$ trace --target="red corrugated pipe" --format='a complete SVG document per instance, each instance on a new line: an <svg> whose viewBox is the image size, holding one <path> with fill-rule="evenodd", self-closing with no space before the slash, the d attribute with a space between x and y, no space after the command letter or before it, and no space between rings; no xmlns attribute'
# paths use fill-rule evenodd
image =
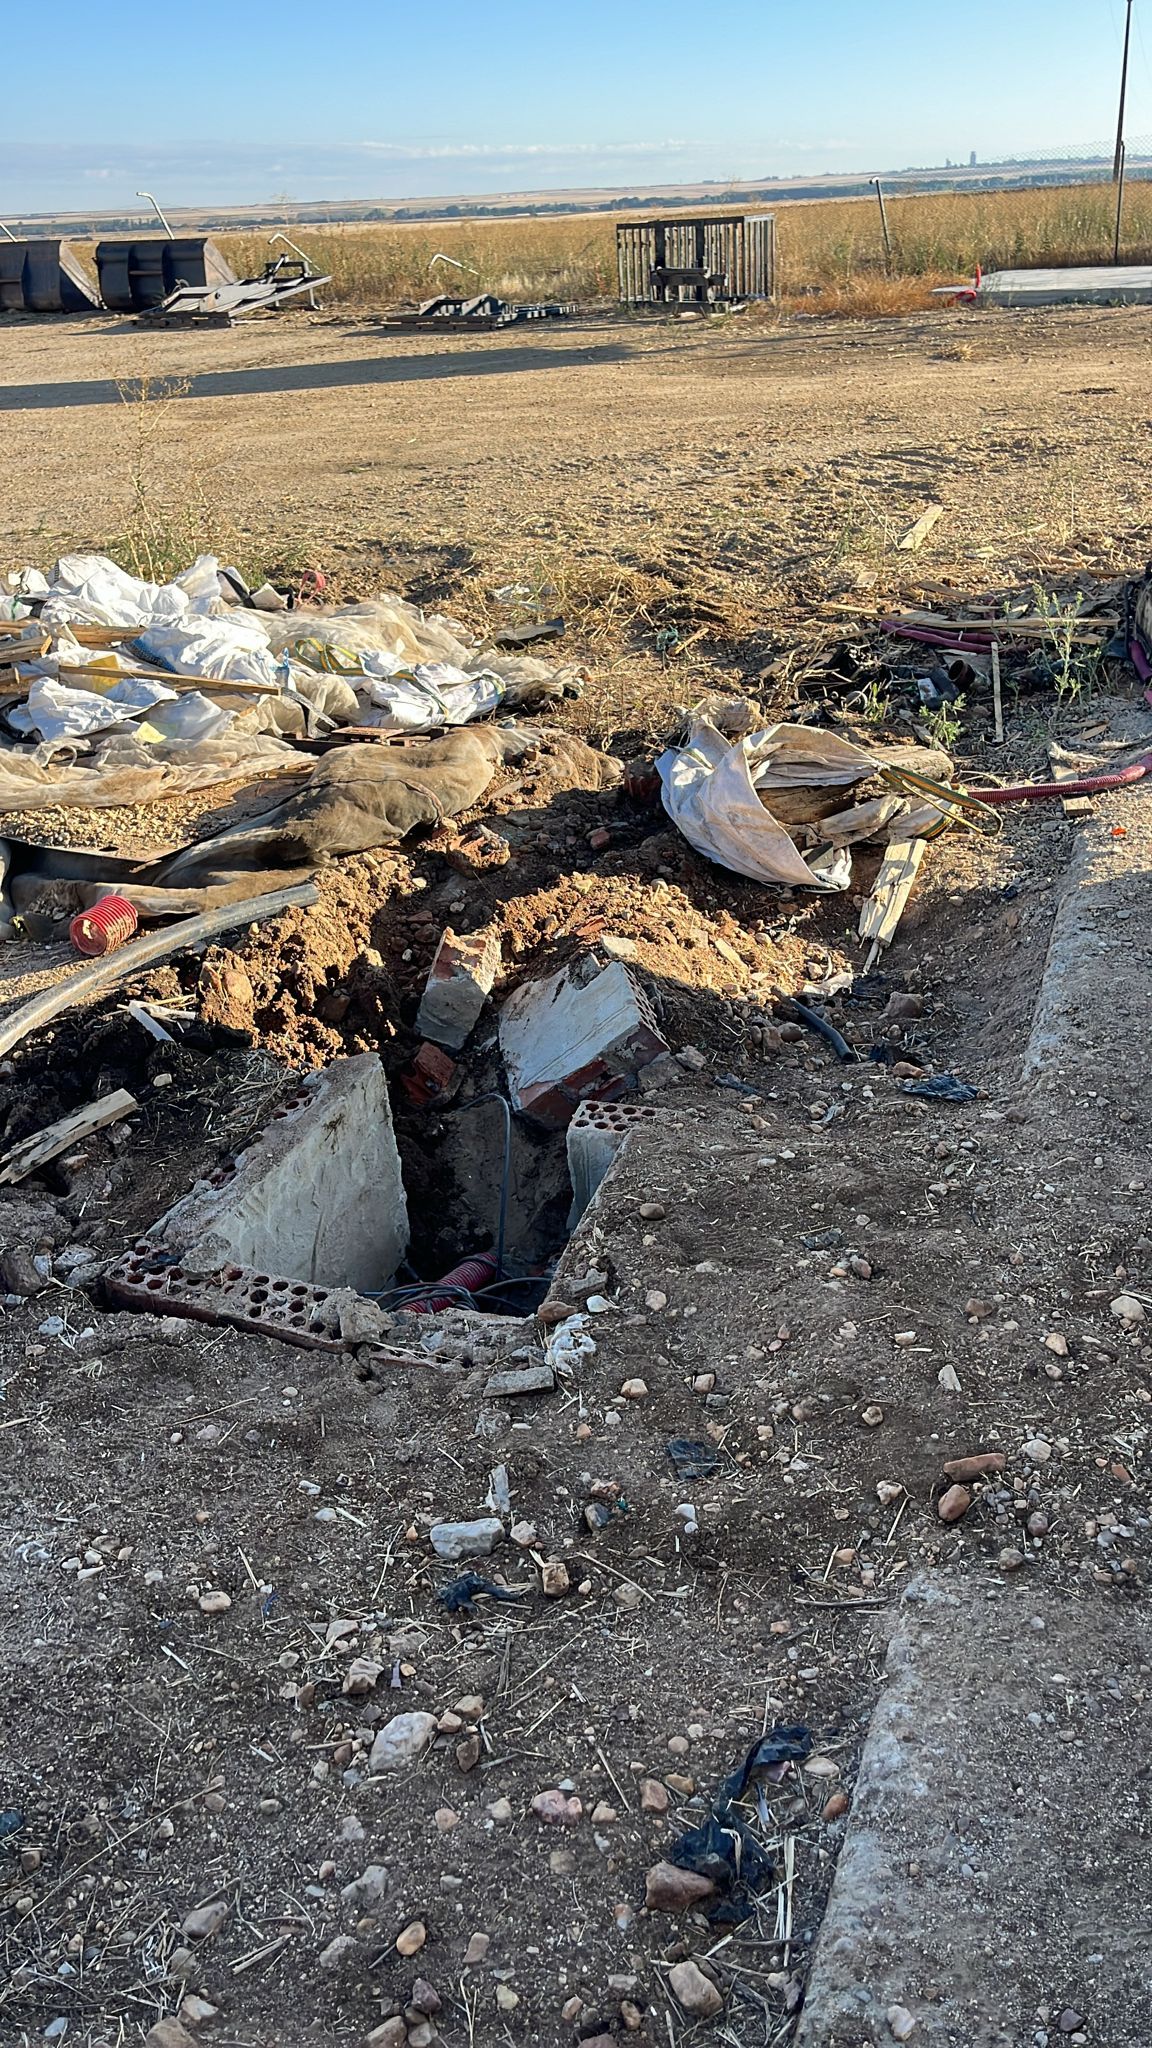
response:
<svg viewBox="0 0 1152 2048"><path fill-rule="evenodd" d="M977 788L966 792L984 803L993 805L1040 800L1052 800L1081 795L1090 795L1138 782L1152 773L1152 752L1120 769L1096 774L1075 780L1042 782L1000 787Z"/></svg>
<svg viewBox="0 0 1152 2048"><path fill-rule="evenodd" d="M409 1313L435 1312L453 1306L456 1300L456 1293L438 1291L447 1288L462 1290L474 1294L494 1280L498 1273L498 1263L494 1252L474 1256L461 1262L436 1282L430 1283L427 1294L403 1301L403 1309Z"/></svg>

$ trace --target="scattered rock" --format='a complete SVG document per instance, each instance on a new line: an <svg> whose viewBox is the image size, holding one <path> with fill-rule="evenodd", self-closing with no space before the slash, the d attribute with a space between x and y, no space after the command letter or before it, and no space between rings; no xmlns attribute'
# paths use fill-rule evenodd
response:
<svg viewBox="0 0 1152 2048"><path fill-rule="evenodd" d="M870 1428L876 1427L884 1422L884 1411L878 1404L870 1404L862 1410L860 1417L861 1423Z"/></svg>
<svg viewBox="0 0 1152 2048"><path fill-rule="evenodd" d="M513 1809L508 1799L502 1797L489 1804L485 1810L496 1826L509 1826L513 1823L514 1817Z"/></svg>
<svg viewBox="0 0 1152 2048"><path fill-rule="evenodd" d="M155 2023L150 2029L145 2039L145 2048L196 2048L195 2039L178 2017L167 2016Z"/></svg>
<svg viewBox="0 0 1152 2048"><path fill-rule="evenodd" d="M653 1815L662 1815L668 1812L671 1803L668 1789L661 1781L650 1778L645 1778L640 1781L639 1790L641 1811Z"/></svg>
<svg viewBox="0 0 1152 2048"><path fill-rule="evenodd" d="M951 1480L965 1485L974 1480L1000 1473L1005 1469L1007 1461L1004 1453L993 1451L969 1455L945 1461L942 1472Z"/></svg>
<svg viewBox="0 0 1152 2048"><path fill-rule="evenodd" d="M30 1299L42 1291L48 1282L37 1266L34 1255L27 1247L13 1245L0 1250L0 1291Z"/></svg>
<svg viewBox="0 0 1152 2048"><path fill-rule="evenodd" d="M455 1746L455 1760L460 1771L465 1774L475 1769L480 1759L482 1747L481 1737L478 1733L472 1732Z"/></svg>
<svg viewBox="0 0 1152 2048"><path fill-rule="evenodd" d="M1046 1334L1043 1340L1044 1347L1058 1357L1067 1357L1069 1353L1069 1346L1067 1340L1063 1333L1054 1331Z"/></svg>
<svg viewBox="0 0 1152 2048"><path fill-rule="evenodd" d="M812 1754L803 1765L805 1775L819 1779L832 1779L841 1775L840 1766L831 1758L822 1754Z"/></svg>
<svg viewBox="0 0 1152 2048"><path fill-rule="evenodd" d="M406 2024L403 2018L398 2015L387 2020L368 2034L365 2041L365 2048L406 2048L408 2035Z"/></svg>
<svg viewBox="0 0 1152 2048"><path fill-rule="evenodd" d="M694 2017L705 2018L710 2017L722 2009L724 2000L717 1986L689 1959L674 1965L669 1973L668 1983L677 2001L685 2011Z"/></svg>
<svg viewBox="0 0 1152 2048"><path fill-rule="evenodd" d="M641 1590L636 1584L630 1581L625 1581L614 1590L613 1596L614 1604L620 1609L626 1612L633 1612L640 1608L643 1597Z"/></svg>
<svg viewBox="0 0 1152 2048"><path fill-rule="evenodd" d="M195 1940L206 1940L218 1933L228 1919L231 1908L228 1900L216 1899L190 1912L183 1921L181 1930L185 1937Z"/></svg>
<svg viewBox="0 0 1152 2048"><path fill-rule="evenodd" d="M937 1503L937 1513L940 1520L945 1523L954 1523L962 1519L971 1507L973 1496L965 1486L955 1483L948 1487Z"/></svg>
<svg viewBox="0 0 1152 2048"><path fill-rule="evenodd" d="M1128 1327L1134 1327L1144 1322L1146 1318L1146 1310L1144 1304L1136 1297L1130 1294L1122 1293L1110 1301L1110 1313Z"/></svg>
<svg viewBox="0 0 1152 2048"><path fill-rule="evenodd" d="M913 2015L903 2005L895 2004L888 2009L886 2016L889 2031L893 2039L900 2042L908 2041L915 2030L917 2023Z"/></svg>
<svg viewBox="0 0 1152 2048"><path fill-rule="evenodd" d="M491 1938L486 1932L475 1932L470 1938L463 1960L465 1967L475 1967L486 1960L490 1947Z"/></svg>
<svg viewBox="0 0 1152 2048"><path fill-rule="evenodd" d="M879 1022L886 1023L917 1020L923 1016L925 1005L924 996L910 992L894 992L889 998L884 1010L880 1014Z"/></svg>
<svg viewBox="0 0 1152 2048"><path fill-rule="evenodd" d="M455 1704L454 1711L460 1717L462 1722L479 1722L484 1715L485 1701L481 1694L462 1696Z"/></svg>
<svg viewBox="0 0 1152 2048"><path fill-rule="evenodd" d="M645 1904L649 1910L677 1914L688 1910L698 1902L713 1895L716 1888L711 1880L662 1860L647 1871L645 1885Z"/></svg>
<svg viewBox="0 0 1152 2048"><path fill-rule="evenodd" d="M602 1800L594 1808L591 1817L592 1822L595 1827L602 1827L615 1824L618 1820L618 1810Z"/></svg>
<svg viewBox="0 0 1152 2048"><path fill-rule="evenodd" d="M220 2008L206 1999L196 1994L190 1993L183 1998L179 2011L179 2017L189 2026L207 2025L218 2016Z"/></svg>
<svg viewBox="0 0 1152 2048"><path fill-rule="evenodd" d="M417 1920L408 1924L397 1937L395 1945L397 1953L406 1958L413 1956L423 1948L427 1939L427 1930L424 1922Z"/></svg>
<svg viewBox="0 0 1152 2048"><path fill-rule="evenodd" d="M848 1809L850 1801L847 1794L842 1790L836 1790L825 1803L821 1812L821 1819L826 1822L831 1822L841 1817Z"/></svg>
<svg viewBox="0 0 1152 2048"><path fill-rule="evenodd" d="M535 1795L531 1803L531 1810L542 1823L573 1827L579 1825L585 1811L579 1798L569 1796L557 1789L548 1789Z"/></svg>
<svg viewBox="0 0 1152 2048"><path fill-rule="evenodd" d="M1001 1569L1006 1572L1012 1572L1024 1566L1026 1562L1024 1554L1017 1549L1009 1547L1001 1550L998 1561Z"/></svg>
<svg viewBox="0 0 1152 2048"><path fill-rule="evenodd" d="M1023 1455L1034 1464L1043 1464L1050 1460L1053 1451L1047 1440L1041 1437L1034 1437L1025 1441L1022 1448Z"/></svg>
<svg viewBox="0 0 1152 2048"><path fill-rule="evenodd" d="M1080 2030L1084 2025L1083 2017L1074 2009L1066 2008L1060 2014L1057 2022L1060 2032L1067 2034L1071 2034Z"/></svg>
<svg viewBox="0 0 1152 2048"><path fill-rule="evenodd" d="M417 1711L394 1716L375 1736L369 1758L369 1770L374 1774L401 1771L414 1764L430 1744L437 1730L437 1719L432 1713Z"/></svg>
<svg viewBox="0 0 1152 2048"><path fill-rule="evenodd" d="M437 1555L446 1561L455 1562L472 1557L484 1557L490 1555L504 1537L503 1523L496 1517L486 1517L468 1522L446 1522L433 1525L429 1533L431 1544Z"/></svg>
<svg viewBox="0 0 1152 2048"><path fill-rule="evenodd" d="M979 1321L987 1319L994 1314L994 1304L982 1298L974 1297L966 1301L964 1308L964 1313L970 1320Z"/></svg>
<svg viewBox="0 0 1152 2048"><path fill-rule="evenodd" d="M389 1877L385 1866L370 1863L360 1875L341 1888L341 1899L345 1906L357 1914L367 1912L383 1900L389 1890Z"/></svg>
<svg viewBox="0 0 1152 2048"><path fill-rule="evenodd" d="M647 1221L654 1221L663 1220L667 1213L664 1205L656 1201L644 1201L639 1206L638 1213L641 1219Z"/></svg>
<svg viewBox="0 0 1152 2048"><path fill-rule="evenodd" d="M367 1657L356 1657L350 1664L342 1685L343 1694L353 1697L364 1696L373 1690L378 1682L383 1670L382 1665Z"/></svg>
<svg viewBox="0 0 1152 2048"><path fill-rule="evenodd" d="M630 1378L621 1385L620 1392L623 1397L629 1400L642 1400L648 1396L649 1390L647 1383L641 1378Z"/></svg>
<svg viewBox="0 0 1152 2048"><path fill-rule="evenodd" d="M519 1995L507 1983L499 1983L496 1988L495 1998L498 2009L504 2013L510 2013L516 2010L520 2003Z"/></svg>
<svg viewBox="0 0 1152 2048"><path fill-rule="evenodd" d="M232 1601L229 1595L221 1589L213 1589L201 1595L198 1600L199 1610L206 1615L222 1614L231 1608Z"/></svg>
<svg viewBox="0 0 1152 2048"><path fill-rule="evenodd" d="M549 1559L544 1563L541 1573L541 1585L544 1595L551 1598L560 1598L570 1590L570 1576L564 1562L559 1559Z"/></svg>
<svg viewBox="0 0 1152 2048"><path fill-rule="evenodd" d="M347 1974L365 1960L366 1952L360 1942L351 1934L342 1933L334 1937L320 1953L319 1965L328 1974Z"/></svg>
<svg viewBox="0 0 1152 2048"><path fill-rule="evenodd" d="M442 2001L438 1993L429 1981L421 1977L417 1977L412 1988L410 2001L418 2010L427 2015L433 2015L441 2009Z"/></svg>

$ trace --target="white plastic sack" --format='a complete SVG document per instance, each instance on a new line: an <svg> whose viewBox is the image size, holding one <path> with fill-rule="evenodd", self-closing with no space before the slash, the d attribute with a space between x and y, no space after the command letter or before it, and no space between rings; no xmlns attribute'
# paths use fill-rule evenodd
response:
<svg viewBox="0 0 1152 2048"><path fill-rule="evenodd" d="M758 794L759 787L795 788L823 784L849 785L875 773L875 761L840 738L803 727L777 726L731 743L707 719L693 725L686 747L668 750L657 762L665 810L695 850L737 874L773 885L833 892L846 890L851 884L851 855L847 848L825 850L812 861L805 859L784 827L767 811Z"/></svg>
<svg viewBox="0 0 1152 2048"><path fill-rule="evenodd" d="M236 717L235 711L214 703L199 692L189 691L182 694L169 693L172 700L149 713L148 726L170 745L195 746L219 738L231 729Z"/></svg>
<svg viewBox="0 0 1152 2048"><path fill-rule="evenodd" d="M230 680L263 683L274 689L278 686L277 661L269 646L261 615L231 611L222 617L186 616L175 622L157 621L140 633L136 644L146 659L176 674L221 682Z"/></svg>
<svg viewBox="0 0 1152 2048"><path fill-rule="evenodd" d="M46 624L73 623L136 627L155 621L174 620L193 614L209 614L220 607L217 563L214 557L202 556L171 583L160 585L131 576L108 558L100 555L72 555L62 557L54 566L42 615Z"/></svg>
<svg viewBox="0 0 1152 2048"><path fill-rule="evenodd" d="M361 722L379 729L417 732L439 726L461 726L496 711L504 696L504 688L498 677L485 672L472 676L449 664L422 664L361 686L361 696L367 700Z"/></svg>

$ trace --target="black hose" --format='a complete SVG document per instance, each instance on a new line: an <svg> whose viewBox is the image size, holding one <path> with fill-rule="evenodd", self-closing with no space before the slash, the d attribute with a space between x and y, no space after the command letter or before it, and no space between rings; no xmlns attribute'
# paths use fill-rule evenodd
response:
<svg viewBox="0 0 1152 2048"><path fill-rule="evenodd" d="M787 1000L800 1022L823 1037L842 1063L856 1063L860 1056L840 1033L817 1012L793 997Z"/></svg>

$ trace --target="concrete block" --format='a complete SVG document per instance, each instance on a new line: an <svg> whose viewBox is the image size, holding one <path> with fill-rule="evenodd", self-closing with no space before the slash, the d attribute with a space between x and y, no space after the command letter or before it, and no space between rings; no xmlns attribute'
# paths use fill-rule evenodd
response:
<svg viewBox="0 0 1152 2048"><path fill-rule="evenodd" d="M578 1105L585 1099L611 1100L623 1093L631 1077L668 1048L646 997L623 964L614 960L605 968L587 954L550 978L521 985L505 1003L500 1016L500 1040L513 1106L551 1129L565 1129Z"/></svg>
<svg viewBox="0 0 1152 2048"><path fill-rule="evenodd" d="M408 1246L407 1210L384 1070L375 1054L343 1059L306 1079L296 1097L281 1109L228 1175L199 1183L160 1220L150 1235L189 1267L208 1274L229 1265L325 1286L351 1286L363 1292L388 1286Z"/></svg>
<svg viewBox="0 0 1152 2048"><path fill-rule="evenodd" d="M416 1028L424 1038L456 1052L462 1048L478 1020L495 980L501 959L499 934L492 929L461 937L448 928L443 932L430 969L416 1019Z"/></svg>
<svg viewBox="0 0 1152 2048"><path fill-rule="evenodd" d="M568 1167L573 1190L573 1200L568 1220L568 1231L574 1230L603 1182L625 1142L638 1129L655 1122L661 1113L653 1106L595 1102L583 1102L568 1125L567 1138Z"/></svg>

